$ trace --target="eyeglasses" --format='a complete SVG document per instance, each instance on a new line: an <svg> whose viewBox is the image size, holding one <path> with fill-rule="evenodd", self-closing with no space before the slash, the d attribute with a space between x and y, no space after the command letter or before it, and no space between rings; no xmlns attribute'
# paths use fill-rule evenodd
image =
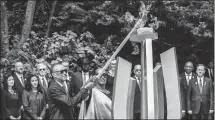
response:
<svg viewBox="0 0 215 120"><path fill-rule="evenodd" d="M42 69L38 69L41 71L45 71L47 69L44 68Z"/></svg>
<svg viewBox="0 0 215 120"><path fill-rule="evenodd" d="M66 74L67 72L66 68L65 70L57 71L54 72L60 72L62 75L65 71Z"/></svg>
<svg viewBox="0 0 215 120"><path fill-rule="evenodd" d="M141 71L141 69L135 69L135 71Z"/></svg>

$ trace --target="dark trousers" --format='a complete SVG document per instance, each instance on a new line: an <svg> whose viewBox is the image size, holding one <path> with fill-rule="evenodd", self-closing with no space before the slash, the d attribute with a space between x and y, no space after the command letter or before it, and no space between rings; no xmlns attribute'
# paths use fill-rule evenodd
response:
<svg viewBox="0 0 215 120"><path fill-rule="evenodd" d="M181 119L184 120L191 120L191 115L190 115L187 113L185 113L185 116Z"/></svg>
<svg viewBox="0 0 215 120"><path fill-rule="evenodd" d="M133 115L134 120L140 120L141 118L141 114L139 113L134 113L134 117Z"/></svg>
<svg viewBox="0 0 215 120"><path fill-rule="evenodd" d="M201 102L199 113L197 114L192 114L192 119L195 120L207 120L208 118L208 114L204 114L203 108L203 104Z"/></svg>

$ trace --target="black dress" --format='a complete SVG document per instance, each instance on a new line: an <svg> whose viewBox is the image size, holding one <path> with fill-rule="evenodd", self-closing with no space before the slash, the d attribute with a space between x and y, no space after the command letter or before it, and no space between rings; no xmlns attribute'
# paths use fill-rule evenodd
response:
<svg viewBox="0 0 215 120"><path fill-rule="evenodd" d="M7 118L10 118L8 117L12 116L16 118L20 116L21 116L21 105L22 105L18 94L15 90L13 94L7 91L4 92L5 100L6 110L7 114Z"/></svg>
<svg viewBox="0 0 215 120"><path fill-rule="evenodd" d="M4 90L2 86L0 86L1 92L0 97L1 95L0 102L0 109L1 107L0 112L0 118L1 120L6 118L8 116L6 110L5 101Z"/></svg>

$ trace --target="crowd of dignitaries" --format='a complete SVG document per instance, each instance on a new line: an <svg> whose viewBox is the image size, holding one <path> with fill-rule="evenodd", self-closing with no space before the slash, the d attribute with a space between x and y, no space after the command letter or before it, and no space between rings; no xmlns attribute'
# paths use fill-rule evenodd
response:
<svg viewBox="0 0 215 120"><path fill-rule="evenodd" d="M184 72L180 74L180 80L182 107L183 120L192 119L213 119L214 109L214 65L213 61L209 62L209 63L208 67L202 64L198 64L196 67L196 71L194 73L194 66L192 62L189 61L185 63L184 68Z"/></svg>
<svg viewBox="0 0 215 120"><path fill-rule="evenodd" d="M113 87L114 76L114 72L116 60L112 61L109 68L109 71L102 75L101 80L96 81L95 77L102 68L98 68L94 70L90 70L90 63L89 59L85 58L81 60L81 71L75 72L70 70L68 61L63 61L59 63L53 64L50 69L46 64L42 63L35 65L37 69L37 74L23 74L28 71L24 71L24 67L23 63L19 62L15 63L14 68L16 69L12 72L8 72L4 77L3 81L3 85L1 85L1 119L17 119L15 120L24 119L22 120L29 119L76 119L80 118L80 109L83 101L85 101L87 109L91 101L92 89L101 95L108 98L105 100L96 100L98 104L103 103L109 103L108 107L104 104L100 106L101 109L105 108L107 115L101 117L103 118L111 118L111 111L110 111ZM50 76L47 71L50 70L51 76ZM91 104L91 108L93 107Z"/></svg>
<svg viewBox="0 0 215 120"><path fill-rule="evenodd" d="M36 64L37 74L24 74L24 68L23 63L19 62L14 64L15 71L4 75L3 84L1 87L1 115L1 119L43 119L73 119L96 118L111 118L111 106L113 87L115 72L116 60L112 61L110 65L109 71L102 75L101 80L95 85L95 75L101 72L101 68L95 69L93 73L90 69L90 63L88 59L81 59L81 71L77 72L70 71L69 65L70 65L68 61L63 61L60 63L53 64L50 70L52 76L48 76L47 71L48 67L43 63ZM179 75L181 95L183 119L207 119L209 118L213 119L214 107L214 70L213 61L209 62L208 66L199 63L195 68L192 62L189 61L184 64L184 72ZM134 105L133 112L134 119L140 119L141 89L141 65L135 65L133 69L133 75L131 76L131 80L136 80L136 85L134 99ZM99 117L95 111L92 116L92 108L98 106ZM87 110L85 114L81 115L83 107ZM101 99L97 96L103 96L107 99ZM194 73L194 68L196 69Z"/></svg>
<svg viewBox="0 0 215 120"><path fill-rule="evenodd" d="M78 115L78 104L87 97L89 96L89 91L95 86L93 82L89 82L84 84L83 81L79 81L79 76L82 80L82 76L80 76L76 73L72 73L69 69L69 61L63 61L65 62L53 64L51 68L51 78L47 74L47 67L45 63L40 63L36 65L37 70L37 74L24 74L24 66L22 62L17 62L14 66L15 70L12 72L8 72L4 77L3 81L1 85L1 119L17 119L15 120L24 119L69 119L76 119ZM87 70L81 69L84 74L88 72L88 77L89 77L88 66L88 62L82 63L82 68L85 68ZM85 79L87 76L83 76ZM79 75L83 75L82 73Z"/></svg>

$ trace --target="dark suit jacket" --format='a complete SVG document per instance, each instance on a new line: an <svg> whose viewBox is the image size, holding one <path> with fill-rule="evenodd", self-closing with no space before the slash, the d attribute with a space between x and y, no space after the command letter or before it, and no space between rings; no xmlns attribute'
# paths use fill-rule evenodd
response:
<svg viewBox="0 0 215 120"><path fill-rule="evenodd" d="M198 83L197 78L192 79L189 81L189 85L187 93L187 108L188 110L192 110L193 115L194 114L198 114L200 109L201 102L201 100L203 104L202 108L203 106L203 113L201 114L208 114L209 112L209 110L213 110L213 92L212 81L209 79L205 77L204 76L203 84L202 93L200 93L200 91Z"/></svg>
<svg viewBox="0 0 215 120"><path fill-rule="evenodd" d="M49 88L48 89L48 103L49 105L50 119L74 119L74 114L73 116L74 111L73 110L76 105L87 96L87 90L85 89L81 89L79 93L75 96L74 97L70 97L66 92L56 81L52 81L52 82Z"/></svg>
<svg viewBox="0 0 215 120"><path fill-rule="evenodd" d="M135 90L134 101L134 108L133 109L134 113L140 113L141 99L141 92L139 87L137 81L136 82ZM136 79L137 78L133 77L132 78L136 80Z"/></svg>
<svg viewBox="0 0 215 120"><path fill-rule="evenodd" d="M205 74L204 76L211 79L212 81L213 83L214 81L214 69L212 69L213 71L213 75L210 77L212 78L210 78L209 74L208 69L206 69Z"/></svg>
<svg viewBox="0 0 215 120"><path fill-rule="evenodd" d="M182 110L185 110L187 113L187 96L188 84L190 83L187 83L185 72L184 72L179 75L180 79L180 83L181 97L182 106ZM191 76L192 80L194 78L196 78L196 74L194 73L192 73L192 78Z"/></svg>
<svg viewBox="0 0 215 120"><path fill-rule="evenodd" d="M6 119L8 116L7 111L6 113L7 109L6 111L6 106L5 99L4 90L2 86L0 86L1 92L0 97L1 95L0 101L0 105L1 103L0 108L1 108L0 111L0 119Z"/></svg>
<svg viewBox="0 0 215 120"><path fill-rule="evenodd" d="M26 79L27 78L23 75L24 82L24 86L23 86L18 77L15 73L13 74L14 80L14 84L18 93L20 96L20 98L22 94L24 89L25 89Z"/></svg>
<svg viewBox="0 0 215 120"><path fill-rule="evenodd" d="M48 97L47 92L49 85L50 87L51 79L46 76L46 78L48 86L46 88L43 84L42 86L41 80L39 80L39 85L40 83L42 90L43 88L43 93L44 93L46 104L48 100ZM39 77L39 79L40 79L40 78Z"/></svg>
<svg viewBox="0 0 215 120"><path fill-rule="evenodd" d="M82 86L83 86L83 82L82 73L80 72L77 72L75 73L72 74L71 84L72 82L75 87L75 92L79 91Z"/></svg>

